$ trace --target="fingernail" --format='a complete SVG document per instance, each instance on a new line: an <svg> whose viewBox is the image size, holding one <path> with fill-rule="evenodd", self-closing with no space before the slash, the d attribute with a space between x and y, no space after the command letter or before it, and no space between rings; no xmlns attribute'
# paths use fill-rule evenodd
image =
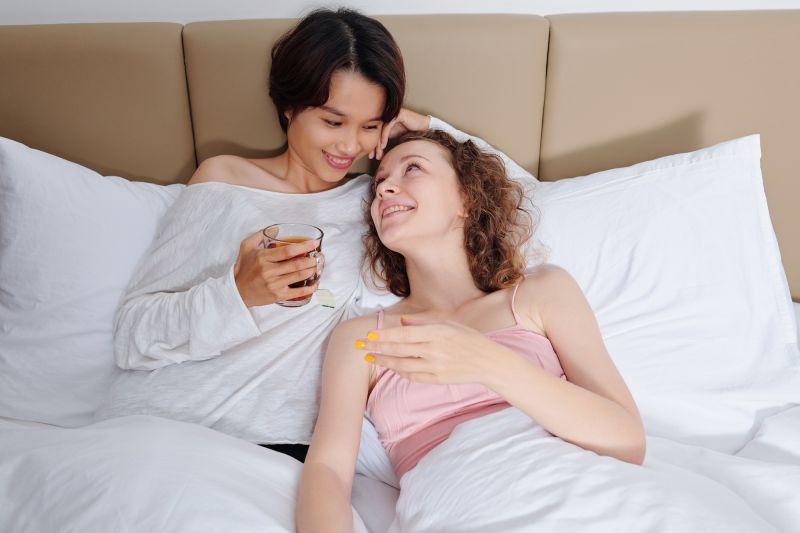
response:
<svg viewBox="0 0 800 533"><path fill-rule="evenodd" d="M367 354L364 356L364 360L371 363L375 361L375 359L373 355L371 354Z"/></svg>
<svg viewBox="0 0 800 533"><path fill-rule="evenodd" d="M378 333L374 331L370 331L367 335L367 339L371 341L379 340L378 339Z"/></svg>
<svg viewBox="0 0 800 533"><path fill-rule="evenodd" d="M356 340L354 344L354 347L357 349L363 349L366 347L366 343L362 340Z"/></svg>

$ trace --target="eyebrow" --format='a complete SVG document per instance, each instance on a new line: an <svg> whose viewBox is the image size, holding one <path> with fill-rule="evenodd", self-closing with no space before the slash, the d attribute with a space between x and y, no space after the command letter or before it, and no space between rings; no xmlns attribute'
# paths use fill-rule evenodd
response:
<svg viewBox="0 0 800 533"><path fill-rule="evenodd" d="M348 115L337 109L329 106L324 105L319 107L320 109L340 117L348 117ZM378 117L367 120L366 122L381 121L382 117Z"/></svg>
<svg viewBox="0 0 800 533"><path fill-rule="evenodd" d="M405 157L401 158L400 162L413 158L419 158L424 160L430 162L430 160L423 156L415 154L410 154L412 155L403 156Z"/></svg>
<svg viewBox="0 0 800 533"><path fill-rule="evenodd" d="M424 160L430 163L431 161L425 157L420 155L412 154L402 157L399 162L401 163L409 159L415 158L419 158ZM375 175L375 179L379 178L385 174L385 172L382 172Z"/></svg>

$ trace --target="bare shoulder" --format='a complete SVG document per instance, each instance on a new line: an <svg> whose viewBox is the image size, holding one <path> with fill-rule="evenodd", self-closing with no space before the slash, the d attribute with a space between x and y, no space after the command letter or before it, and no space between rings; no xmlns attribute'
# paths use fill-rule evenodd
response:
<svg viewBox="0 0 800 533"><path fill-rule="evenodd" d="M519 307L526 311L533 322L544 327L546 321L544 317L548 311L557 307L578 305L585 300L582 289L570 273L557 265L543 264L527 272L526 277L521 285L517 299Z"/></svg>
<svg viewBox="0 0 800 533"><path fill-rule="evenodd" d="M564 293L564 291L572 292L581 290L577 283L570 273L559 266L546 263L527 271L525 275L525 280L520 288L527 296L534 296L540 298L552 298Z"/></svg>
<svg viewBox="0 0 800 533"><path fill-rule="evenodd" d="M376 314L369 314L363 316L357 317L344 321L337 325L334 330L334 334L336 337L353 336L353 342L358 338L366 337L368 332L376 328L377 322Z"/></svg>
<svg viewBox="0 0 800 533"><path fill-rule="evenodd" d="M207 182L219 182L276 192L296 192L285 181L280 179L273 173L277 158L252 159L231 155L218 155L210 158L202 162L188 183L189 185Z"/></svg>
<svg viewBox="0 0 800 533"><path fill-rule="evenodd" d="M325 355L325 366L328 372L339 373L343 372L355 379L363 378L365 386L369 388L372 377L372 365L367 365L363 360L364 352L355 347L356 340L365 338L368 332L376 327L376 320L374 316L367 315L342 322L336 326L330 338Z"/></svg>
<svg viewBox="0 0 800 533"><path fill-rule="evenodd" d="M187 184L189 185L208 182L213 182L236 183L236 177L242 167L247 164L250 164L247 159L232 155L217 155L202 161L190 179Z"/></svg>
<svg viewBox="0 0 800 533"><path fill-rule="evenodd" d="M331 336L327 352L331 355L335 353L352 353L354 344L357 339L364 339L370 331L375 329L377 325L377 320L375 315L370 314L364 316L358 317L342 322L336 326Z"/></svg>

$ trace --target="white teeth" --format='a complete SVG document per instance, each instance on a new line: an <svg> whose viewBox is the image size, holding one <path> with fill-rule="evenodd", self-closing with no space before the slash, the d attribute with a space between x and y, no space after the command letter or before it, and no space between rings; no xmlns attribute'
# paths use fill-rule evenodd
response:
<svg viewBox="0 0 800 533"><path fill-rule="evenodd" d="M384 210L382 214L383 218L389 214L399 211L407 211L413 209L412 207L399 205L394 205Z"/></svg>
<svg viewBox="0 0 800 533"><path fill-rule="evenodd" d="M353 159L342 159L334 157L329 154L328 155L329 159L338 165L342 165L350 163Z"/></svg>

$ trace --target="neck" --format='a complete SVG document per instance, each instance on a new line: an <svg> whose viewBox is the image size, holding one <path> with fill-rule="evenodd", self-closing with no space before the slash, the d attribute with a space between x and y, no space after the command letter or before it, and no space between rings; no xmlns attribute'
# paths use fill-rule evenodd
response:
<svg viewBox="0 0 800 533"><path fill-rule="evenodd" d="M462 244L456 247L428 246L416 247L414 251L404 255L406 260L406 268L409 280L410 294L405 300L405 306L412 312L452 312L467 302L486 294L476 286L469 268L466 253Z"/></svg>
<svg viewBox="0 0 800 533"><path fill-rule="evenodd" d="M304 165L302 161L290 147L276 158L276 165L280 170L279 178L286 182L288 186L300 193L312 193L319 192L331 189L344 183L344 179L337 182L330 182L323 180Z"/></svg>

